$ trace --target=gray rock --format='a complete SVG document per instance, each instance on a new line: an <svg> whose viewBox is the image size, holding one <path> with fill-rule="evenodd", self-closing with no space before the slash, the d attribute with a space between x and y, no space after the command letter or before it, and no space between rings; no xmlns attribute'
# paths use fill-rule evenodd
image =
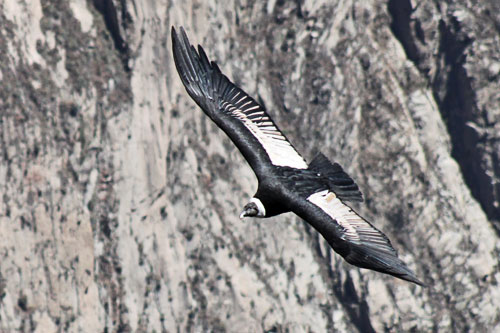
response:
<svg viewBox="0 0 500 333"><path fill-rule="evenodd" d="M195 3L120 1L33 1L3 0L0 11L0 331L226 331L230 332L377 331L500 331L499 241L500 201L500 92L500 6L493 0L478 3L393 0L386 2L297 1ZM256 178L232 143L201 111L185 93L173 64L169 34L171 25L184 25L193 43L200 43L226 74L262 103L299 151L309 160L319 150L342 165L362 188L366 202L354 207L387 234L403 259L430 287L424 289L375 272L358 269L344 262L310 226L291 214L268 219L240 221L237 214L256 189Z"/></svg>

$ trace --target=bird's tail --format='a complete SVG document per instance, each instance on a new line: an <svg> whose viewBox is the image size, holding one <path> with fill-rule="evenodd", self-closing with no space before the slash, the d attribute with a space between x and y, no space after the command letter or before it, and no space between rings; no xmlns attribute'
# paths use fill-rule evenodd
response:
<svg viewBox="0 0 500 333"><path fill-rule="evenodd" d="M362 202L363 200L362 194L354 181L342 168L338 163L331 163L322 153L318 153L309 165L308 169L318 173L328 179L328 184L331 190L341 199L347 201L355 201Z"/></svg>

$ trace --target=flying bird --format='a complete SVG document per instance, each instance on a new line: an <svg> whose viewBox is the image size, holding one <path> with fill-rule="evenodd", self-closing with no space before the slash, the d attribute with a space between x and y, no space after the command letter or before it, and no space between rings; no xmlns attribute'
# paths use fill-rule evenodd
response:
<svg viewBox="0 0 500 333"><path fill-rule="evenodd" d="M173 26L171 32L174 61L178 72L187 92L204 112L234 143L252 168L258 180L258 190L244 208L239 218L258 217L265 218L292 211L311 225L324 237L331 247L349 263L356 266L384 273L421 285L423 284L398 256L389 239L369 222L355 212L346 202L351 201L363 201L362 195L356 183L337 163L331 163L321 152L308 164L292 145L261 105L227 78L220 70L216 63L209 60L203 48L199 45L197 50L189 41L182 26L178 34Z"/></svg>

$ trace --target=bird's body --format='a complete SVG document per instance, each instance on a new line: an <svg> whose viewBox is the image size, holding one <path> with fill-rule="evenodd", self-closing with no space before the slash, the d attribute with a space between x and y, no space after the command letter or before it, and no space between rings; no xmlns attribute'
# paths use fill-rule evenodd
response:
<svg viewBox="0 0 500 333"><path fill-rule="evenodd" d="M359 267L371 269L422 285L411 270L399 259L389 240L385 235L356 213L344 202L349 201L362 201L362 195L357 185L343 170L337 163L331 163L323 154L319 154L308 164L289 142L264 109L252 98L223 75L215 63L209 61L202 47L198 45L198 51L191 45L182 27L179 35L172 27L172 40L174 59L177 70L188 93L217 126L223 130L238 148L252 168L258 178L258 188L256 194L245 207L240 216L269 217L292 211L310 224L326 239L332 248L350 263Z"/></svg>

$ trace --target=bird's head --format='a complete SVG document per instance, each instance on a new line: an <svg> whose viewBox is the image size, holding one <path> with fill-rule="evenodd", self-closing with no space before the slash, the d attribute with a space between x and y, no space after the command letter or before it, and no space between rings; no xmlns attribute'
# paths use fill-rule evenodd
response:
<svg viewBox="0 0 500 333"><path fill-rule="evenodd" d="M260 199L253 197L248 204L246 204L241 214L240 215L240 219L242 219L245 217L265 217L266 213L266 212L265 208Z"/></svg>

